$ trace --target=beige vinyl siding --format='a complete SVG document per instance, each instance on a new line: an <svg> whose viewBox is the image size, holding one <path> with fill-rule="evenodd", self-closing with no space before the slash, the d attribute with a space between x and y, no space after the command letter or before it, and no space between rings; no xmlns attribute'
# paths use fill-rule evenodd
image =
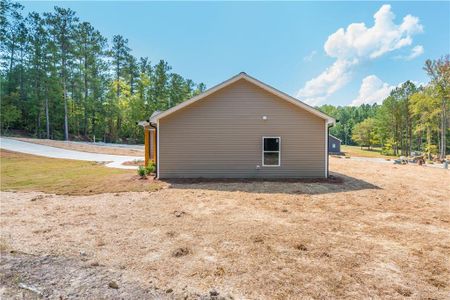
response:
<svg viewBox="0 0 450 300"><path fill-rule="evenodd" d="M200 177L211 178L279 178L324 177L326 168L325 149L325 120L306 111L244 80L240 80L227 87L159 120L159 178L196 178ZM263 136L281 136L281 167L262 167L262 140ZM268 120L263 120L262 116L267 116Z"/></svg>

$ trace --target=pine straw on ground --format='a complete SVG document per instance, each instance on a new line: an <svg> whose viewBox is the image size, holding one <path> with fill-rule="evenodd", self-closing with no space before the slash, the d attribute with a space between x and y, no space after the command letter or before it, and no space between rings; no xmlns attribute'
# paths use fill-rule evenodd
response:
<svg viewBox="0 0 450 300"><path fill-rule="evenodd" d="M409 165L401 166L331 158L330 165L333 175L343 178L343 183L287 182L225 182L169 183L170 187L156 192L109 194L73 197L48 195L33 201L40 194L3 192L0 225L4 247L30 253L80 257L80 250L89 258L114 269L122 269L128 277L178 292L187 287L190 291L203 293L214 287L223 294L231 294L238 298L296 299L301 298L422 298L443 299L449 296L450 269L448 259L450 252L450 171Z"/></svg>

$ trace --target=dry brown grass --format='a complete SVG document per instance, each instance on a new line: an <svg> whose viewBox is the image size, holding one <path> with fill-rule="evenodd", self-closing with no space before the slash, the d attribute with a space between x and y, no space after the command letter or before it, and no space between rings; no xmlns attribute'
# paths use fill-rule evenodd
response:
<svg viewBox="0 0 450 300"><path fill-rule="evenodd" d="M37 193L2 193L1 230L9 247L30 253L79 257L80 250L86 252L88 259L93 259L111 268L124 269L128 277L150 282L164 289L172 288L176 293L186 286L190 291L203 293L214 287L223 294L230 293L237 298L297 299L302 298L345 298L356 299L381 298L446 299L449 294L450 215L449 211L450 171L414 166L398 166L340 159L331 159L330 166L335 175L344 178L344 183L264 182L172 183L170 188L151 193L126 193L118 195L107 194L79 197L49 196L33 201Z"/></svg>
<svg viewBox="0 0 450 300"><path fill-rule="evenodd" d="M122 148L111 146L100 146L89 144L83 144L74 142L44 139L24 138L11 137L11 138L22 141L37 144L43 145L65 149L69 150L73 150L92 153L96 153L118 155L131 156L144 157L144 150Z"/></svg>
<svg viewBox="0 0 450 300"><path fill-rule="evenodd" d="M144 166L144 160L137 159L137 160L130 161L122 163L124 164L122 165L131 166Z"/></svg>

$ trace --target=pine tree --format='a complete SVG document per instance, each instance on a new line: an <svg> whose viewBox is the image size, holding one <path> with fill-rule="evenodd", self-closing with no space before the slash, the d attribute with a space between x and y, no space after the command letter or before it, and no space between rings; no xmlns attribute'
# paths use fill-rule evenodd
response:
<svg viewBox="0 0 450 300"><path fill-rule="evenodd" d="M60 63L59 67L63 92L64 114L64 136L65 140L69 140L68 92L67 81L69 76L67 66L72 63L73 57L73 48L75 29L78 19L75 15L75 12L70 9L66 9L58 7L55 7L53 13L45 13L46 20L49 27L49 32L55 45L56 55Z"/></svg>

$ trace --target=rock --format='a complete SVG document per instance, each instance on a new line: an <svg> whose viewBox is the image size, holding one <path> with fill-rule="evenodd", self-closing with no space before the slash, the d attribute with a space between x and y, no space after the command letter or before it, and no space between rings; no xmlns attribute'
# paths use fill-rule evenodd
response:
<svg viewBox="0 0 450 300"><path fill-rule="evenodd" d="M43 199L46 197L43 195L39 195L34 197L29 201L34 201Z"/></svg>
<svg viewBox="0 0 450 300"><path fill-rule="evenodd" d="M175 211L174 214L176 217L180 217L186 213L183 211Z"/></svg>
<svg viewBox="0 0 450 300"><path fill-rule="evenodd" d="M190 252L190 250L188 248L184 247L176 249L172 252L172 256L177 257L185 256L189 254Z"/></svg>
<svg viewBox="0 0 450 300"><path fill-rule="evenodd" d="M111 281L110 283L109 281L108 287L114 289L118 289L119 287L117 283L113 281Z"/></svg>
<svg viewBox="0 0 450 300"><path fill-rule="evenodd" d="M99 266L99 263L96 261L92 261L94 262L91 262L90 266L95 267Z"/></svg>
<svg viewBox="0 0 450 300"><path fill-rule="evenodd" d="M256 237L254 237L253 241L256 243L263 243L264 241L264 239L262 237L258 236Z"/></svg>
<svg viewBox="0 0 450 300"><path fill-rule="evenodd" d="M19 287L23 289L29 290L30 291L41 296L43 295L42 291L41 291L37 288L34 286L23 283L19 283Z"/></svg>
<svg viewBox="0 0 450 300"><path fill-rule="evenodd" d="M321 257L325 257L329 258L332 256L327 252L323 252L321 255Z"/></svg>
<svg viewBox="0 0 450 300"><path fill-rule="evenodd" d="M213 289L209 292L210 296L211 296L215 297L219 295L219 291L218 293L215 289Z"/></svg>
<svg viewBox="0 0 450 300"><path fill-rule="evenodd" d="M308 251L307 247L303 244L298 244L294 247L298 250L303 251Z"/></svg>
<svg viewBox="0 0 450 300"><path fill-rule="evenodd" d="M87 256L86 252L84 251L80 251L80 256Z"/></svg>
<svg viewBox="0 0 450 300"><path fill-rule="evenodd" d="M174 291L172 290L174 289L170 288L166 290L166 293L171 293Z"/></svg>
<svg viewBox="0 0 450 300"><path fill-rule="evenodd" d="M173 231L169 231L165 234L169 237L174 237L176 234L177 233Z"/></svg>
<svg viewBox="0 0 450 300"><path fill-rule="evenodd" d="M223 267L219 267L215 270L214 274L215 276L219 276L219 277L224 275L225 273L225 271Z"/></svg>

